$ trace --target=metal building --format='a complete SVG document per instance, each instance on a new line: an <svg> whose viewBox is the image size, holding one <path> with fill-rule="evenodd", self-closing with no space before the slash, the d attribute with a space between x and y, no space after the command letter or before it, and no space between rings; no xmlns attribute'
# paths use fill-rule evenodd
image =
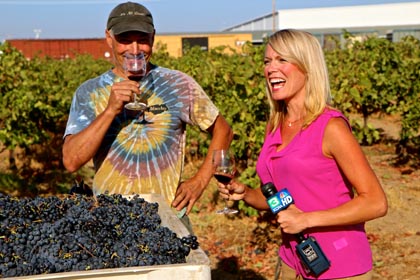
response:
<svg viewBox="0 0 420 280"><path fill-rule="evenodd" d="M412 35L420 39L420 1L394 4L363 5L355 6L332 7L278 10L273 12L225 29L224 31L235 32L253 32L253 43L260 43L263 39L271 33L276 30L288 28L302 29L311 32L319 38L323 43L327 36L341 37L344 32L346 31L361 37L369 35L375 35L381 37L386 37L391 40L396 41L407 35Z"/></svg>

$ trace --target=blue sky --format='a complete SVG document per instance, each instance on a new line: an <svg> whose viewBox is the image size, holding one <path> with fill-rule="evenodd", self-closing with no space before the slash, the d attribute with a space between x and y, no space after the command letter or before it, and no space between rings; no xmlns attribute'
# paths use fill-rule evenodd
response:
<svg viewBox="0 0 420 280"><path fill-rule="evenodd" d="M0 42L7 39L35 38L36 34L41 38L103 38L107 17L112 8L123 1L107 0L0 0ZM254 18L271 13L275 2L276 9L286 9L356 5L410 2L420 2L411 0L289 0L151 0L139 1L151 10L153 15L157 33L195 32L216 32Z"/></svg>

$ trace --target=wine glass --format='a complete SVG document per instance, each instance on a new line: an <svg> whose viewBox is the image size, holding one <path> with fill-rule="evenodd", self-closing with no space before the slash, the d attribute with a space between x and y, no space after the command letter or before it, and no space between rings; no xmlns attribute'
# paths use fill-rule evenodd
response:
<svg viewBox="0 0 420 280"><path fill-rule="evenodd" d="M226 185L232 180L234 176L236 171L235 160L234 155L230 151L226 149L220 150L213 150L212 161L214 171L213 175L217 181L225 185ZM238 213L238 210L229 208L228 203L225 199L225 208L216 211L217 214L233 214Z"/></svg>
<svg viewBox="0 0 420 280"><path fill-rule="evenodd" d="M139 82L143 79L146 74L146 70L147 64L144 54L142 52L138 54L134 54L126 53L123 58L123 68L128 79L133 80ZM147 104L141 100L140 96L134 93L134 101L126 104L125 107L128 110L137 111L143 114L143 120L144 118L144 113L147 109Z"/></svg>

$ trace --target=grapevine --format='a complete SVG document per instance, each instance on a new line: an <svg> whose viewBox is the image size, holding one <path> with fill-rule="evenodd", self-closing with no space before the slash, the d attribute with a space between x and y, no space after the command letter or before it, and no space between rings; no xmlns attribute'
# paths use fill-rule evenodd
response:
<svg viewBox="0 0 420 280"><path fill-rule="evenodd" d="M76 194L59 198L55 196L28 198L18 198L0 194L0 277L11 277L51 273L137 266L185 263L190 250L198 248L197 238L191 235L180 238L170 229L161 225L161 219L158 213L158 203L148 202L138 196L128 199L120 195L113 195L101 194L95 198Z"/></svg>

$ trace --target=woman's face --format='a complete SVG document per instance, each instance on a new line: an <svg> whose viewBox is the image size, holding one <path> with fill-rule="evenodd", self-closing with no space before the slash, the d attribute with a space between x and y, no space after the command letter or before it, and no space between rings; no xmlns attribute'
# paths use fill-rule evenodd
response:
<svg viewBox="0 0 420 280"><path fill-rule="evenodd" d="M264 73L271 95L274 100L284 100L288 101L294 98L302 98L304 101L305 93L305 86L306 76L297 66L285 60L269 45L267 45L265 53L264 64Z"/></svg>

